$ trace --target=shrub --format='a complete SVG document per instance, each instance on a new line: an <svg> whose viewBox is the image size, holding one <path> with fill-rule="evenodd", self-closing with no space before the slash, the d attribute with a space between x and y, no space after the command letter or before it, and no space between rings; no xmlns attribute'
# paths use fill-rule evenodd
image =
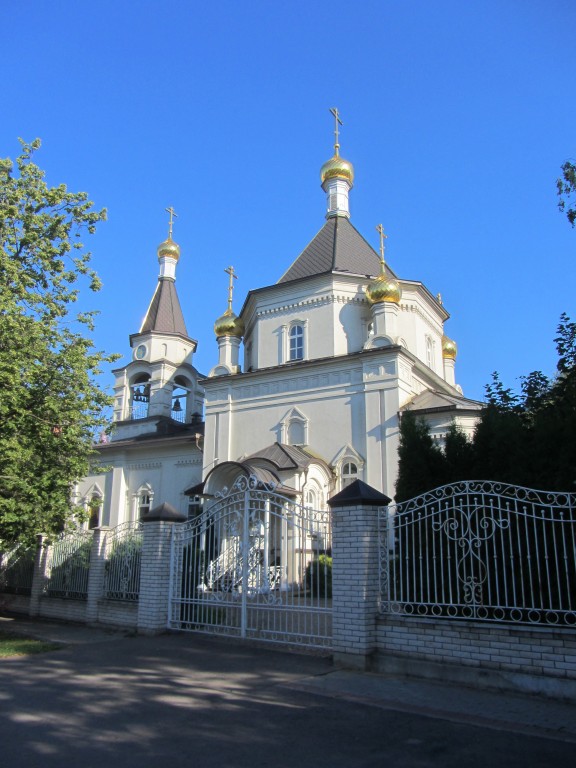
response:
<svg viewBox="0 0 576 768"><path fill-rule="evenodd" d="M328 555L322 554L312 560L306 567L306 587L311 596L332 598L332 558Z"/></svg>

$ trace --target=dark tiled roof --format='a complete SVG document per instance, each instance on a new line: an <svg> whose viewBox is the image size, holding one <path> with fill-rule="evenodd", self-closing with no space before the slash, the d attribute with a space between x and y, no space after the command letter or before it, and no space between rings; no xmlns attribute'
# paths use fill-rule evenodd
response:
<svg viewBox="0 0 576 768"><path fill-rule="evenodd" d="M336 216L328 219L322 228L278 282L282 283L326 273L333 272L376 276L380 269L379 256L375 251L350 222L347 218ZM387 266L387 272L392 276L396 276Z"/></svg>
<svg viewBox="0 0 576 768"><path fill-rule="evenodd" d="M160 279L140 332L141 333L153 331L161 333L179 334L188 337L185 323L177 293L175 282L170 279Z"/></svg>
<svg viewBox="0 0 576 768"><path fill-rule="evenodd" d="M295 446L277 443L275 443L245 458L244 461L248 462L252 459L265 459L272 462L280 469L284 469L305 468L310 464L311 458L305 451Z"/></svg>

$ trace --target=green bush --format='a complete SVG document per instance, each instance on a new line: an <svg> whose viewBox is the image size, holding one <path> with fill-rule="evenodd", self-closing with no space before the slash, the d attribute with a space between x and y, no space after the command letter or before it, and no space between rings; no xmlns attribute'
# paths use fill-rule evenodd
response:
<svg viewBox="0 0 576 768"><path fill-rule="evenodd" d="M306 587L311 596L332 598L332 557L323 554L310 561L306 568Z"/></svg>

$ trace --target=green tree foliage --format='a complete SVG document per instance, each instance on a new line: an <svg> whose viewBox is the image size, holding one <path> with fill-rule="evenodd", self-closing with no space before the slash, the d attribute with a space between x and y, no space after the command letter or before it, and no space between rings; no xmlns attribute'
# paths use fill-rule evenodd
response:
<svg viewBox="0 0 576 768"><path fill-rule="evenodd" d="M494 480L544 490L573 492L576 488L576 324L564 313L560 319L555 341L558 354L557 375L551 380L538 370L522 378L520 394L503 385L496 372L486 389L487 401L471 442L454 424L448 432L443 453L433 442L424 423L408 412L402 416L399 456L400 460L396 500L401 501L446 483L467 479Z"/></svg>
<svg viewBox="0 0 576 768"><path fill-rule="evenodd" d="M557 193L560 199L558 205L559 209L565 213L573 228L576 222L576 166L573 162L566 161L562 166L562 177L557 180Z"/></svg>
<svg viewBox="0 0 576 768"><path fill-rule="evenodd" d="M105 211L94 211L85 193L70 193L64 185L49 188L44 179L44 173L32 160L41 143L38 139L30 144L21 141L21 154L14 163L9 159L0 160L0 544L5 547L14 543L31 541L36 533L54 533L62 529L72 514L71 493L75 481L86 474L95 430L105 423L103 410L110 402L94 382L101 363L114 359L94 350L88 335L93 328L93 314L72 311L83 285L96 292L101 287L80 238L86 233L93 233L98 222L105 219Z"/></svg>
<svg viewBox="0 0 576 768"><path fill-rule="evenodd" d="M426 422L410 411L405 411L402 415L400 430L399 461L399 474L396 486L396 501L402 501L413 497L430 489L442 484L445 470L445 457L430 435Z"/></svg>

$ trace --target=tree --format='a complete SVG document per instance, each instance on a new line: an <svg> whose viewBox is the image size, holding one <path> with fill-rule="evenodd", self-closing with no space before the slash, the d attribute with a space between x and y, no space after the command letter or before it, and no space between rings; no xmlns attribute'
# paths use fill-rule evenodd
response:
<svg viewBox="0 0 576 768"><path fill-rule="evenodd" d="M563 176L556 181L557 189L557 193L560 199L558 205L559 209L563 212L566 212L566 216L574 228L576 221L576 165L571 162L567 161L561 167Z"/></svg>
<svg viewBox="0 0 576 768"><path fill-rule="evenodd" d="M70 193L64 184L49 188L44 179L45 174L32 160L40 145L39 139L29 144L21 140L21 154L14 163L9 159L0 160L0 546L31 542L37 533L53 534L64 528L74 512L72 497L74 483L88 471L95 431L105 425L104 410L110 402L94 381L102 362L116 359L94 350L89 334L93 330L94 313L72 312L81 287L100 290L99 278L89 265L91 256L79 239L85 233L93 234L97 223L105 219L106 211L94 211L86 193Z"/></svg>
<svg viewBox="0 0 576 768"><path fill-rule="evenodd" d="M521 378L521 390L519 394L503 385L498 374L494 373L491 383L486 386L486 403L471 441L453 424L448 431L442 455L429 434L426 424L407 412L402 417L399 456L399 474L396 500L401 501L443 484L468 479L493 480L543 490L576 492L576 332L576 325L566 314L562 314L555 339L558 358L556 378L550 379L538 370Z"/></svg>
<svg viewBox="0 0 576 768"><path fill-rule="evenodd" d="M404 501L442 484L444 473L444 457L442 451L435 443L429 433L428 426L424 420L416 417L411 411L405 411L402 415L400 424L399 469L395 498L397 502Z"/></svg>

